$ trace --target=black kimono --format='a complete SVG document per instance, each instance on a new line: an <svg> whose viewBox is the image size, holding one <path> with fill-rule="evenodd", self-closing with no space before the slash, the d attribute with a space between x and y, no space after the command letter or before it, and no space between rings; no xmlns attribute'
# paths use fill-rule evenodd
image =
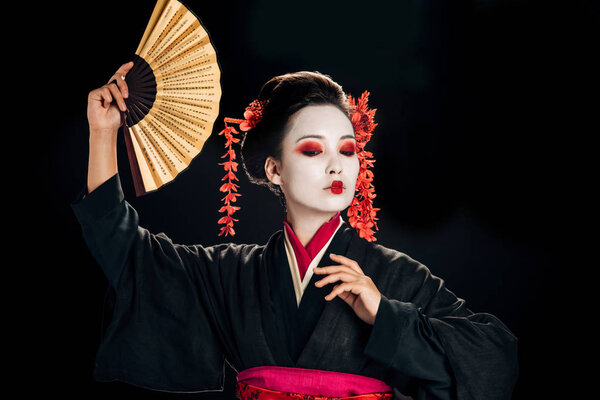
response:
<svg viewBox="0 0 600 400"><path fill-rule="evenodd" d="M236 372L256 366L282 366L352 373L379 379L393 387L396 395L409 395L417 399L509 399L517 379L517 339L499 319L488 313L474 313L423 265L400 252L360 239L355 229L344 223L336 232L318 266L333 265L328 253L340 254L356 261L382 294L374 325L367 324L357 317L351 307L338 297L330 301L324 299L335 284L316 287L313 283L322 278L314 274L298 306L296 301L281 230L274 233L266 245L229 243L210 246L174 244L164 233L153 234L138 225L138 214L124 198L118 173L86 197L85 187L71 206L81 225L84 238L92 254L103 270L109 282L107 301L111 312L96 357L94 377L97 381L120 381L151 389L186 392L223 391L225 358Z"/></svg>

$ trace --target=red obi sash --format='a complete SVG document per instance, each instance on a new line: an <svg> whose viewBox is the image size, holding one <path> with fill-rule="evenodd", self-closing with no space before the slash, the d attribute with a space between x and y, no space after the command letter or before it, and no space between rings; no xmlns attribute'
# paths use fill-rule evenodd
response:
<svg viewBox="0 0 600 400"><path fill-rule="evenodd" d="M268 366L263 366L246 369L237 375L237 382L236 395L241 400L276 400L281 399L322 400L337 399L360 400L391 400L393 396L391 387L384 382L374 378L353 374L322 370L286 367Z"/></svg>

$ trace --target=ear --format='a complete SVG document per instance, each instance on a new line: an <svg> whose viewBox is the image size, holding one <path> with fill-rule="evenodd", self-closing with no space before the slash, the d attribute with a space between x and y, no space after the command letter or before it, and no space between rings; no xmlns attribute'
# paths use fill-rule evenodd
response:
<svg viewBox="0 0 600 400"><path fill-rule="evenodd" d="M269 156L265 162L265 173L268 180L272 183L277 185L281 185L280 166L280 162L271 156Z"/></svg>

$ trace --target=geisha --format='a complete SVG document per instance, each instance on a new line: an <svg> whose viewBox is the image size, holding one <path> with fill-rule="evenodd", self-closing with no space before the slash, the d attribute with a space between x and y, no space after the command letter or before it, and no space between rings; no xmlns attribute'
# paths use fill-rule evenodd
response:
<svg viewBox="0 0 600 400"><path fill-rule="evenodd" d="M236 394L241 400L298 398L407 399L509 399L517 379L517 339L499 319L488 313L475 313L423 264L396 250L376 244L367 226L351 226L341 215L353 202L360 166L358 154L361 147L352 118L356 108L341 86L322 73L304 71L277 76L266 82L238 125L244 134L240 144L243 169L252 183L266 186L279 197L286 213L282 226L264 245L227 243L211 246L174 244L164 233L154 234L138 225L138 212L124 199L117 166L116 135L128 93L126 76L133 63L122 65L107 84L90 92L88 99L89 143L88 182L71 205L81 225L85 242L108 279L110 316L96 356L94 376L99 382L116 380L150 389L178 392L223 391L225 360L237 374ZM221 232L233 234L231 217Z"/></svg>

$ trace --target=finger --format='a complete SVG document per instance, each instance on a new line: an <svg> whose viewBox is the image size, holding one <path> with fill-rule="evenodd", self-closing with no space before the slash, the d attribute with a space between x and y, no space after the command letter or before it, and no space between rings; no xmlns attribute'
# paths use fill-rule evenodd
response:
<svg viewBox="0 0 600 400"><path fill-rule="evenodd" d="M105 88L104 87L100 87L89 92L88 97L89 100L98 101L102 101L103 99ZM107 94L110 95L110 93Z"/></svg>
<svg viewBox="0 0 600 400"><path fill-rule="evenodd" d="M116 73L117 74L125 76L133 66L135 62L131 61L129 62L124 64L120 66Z"/></svg>
<svg viewBox="0 0 600 400"><path fill-rule="evenodd" d="M128 90L128 86L125 80L126 76L130 69L134 66L134 62L132 61L122 65L109 80L108 83L110 83L114 80L122 93L124 98L127 98L129 94Z"/></svg>
<svg viewBox="0 0 600 400"><path fill-rule="evenodd" d="M119 89L117 85L113 82L109 83L111 84L106 85L106 86L110 91L120 110L124 112L128 109L127 108L120 90Z"/></svg>
<svg viewBox="0 0 600 400"><path fill-rule="evenodd" d="M103 108L105 108L105 109L109 107L113 100L112 96L109 89L105 87L102 87L102 88L98 90L99 98L99 99L102 103Z"/></svg>
<svg viewBox="0 0 600 400"><path fill-rule="evenodd" d="M351 259L344 256L331 253L330 254L330 258L335 261L340 263L341 264L346 265L359 273L363 274L362 270L357 262Z"/></svg>
<svg viewBox="0 0 600 400"><path fill-rule="evenodd" d="M109 82L109 84L116 84L120 91L123 98L128 98L129 94L128 86L124 77L124 75L117 74L113 75L113 76Z"/></svg>
<svg viewBox="0 0 600 400"><path fill-rule="evenodd" d="M335 282L341 280L345 282L350 282L358 280L356 275L344 272L339 272L341 273L332 274L314 283L316 284L314 285L320 287L325 285L326 284Z"/></svg>
<svg viewBox="0 0 600 400"><path fill-rule="evenodd" d="M330 253L330 258L335 261L339 262L341 264L346 265L351 268L357 271L358 272L362 273L362 270L356 261L353 260L342 255L338 255L336 254Z"/></svg>
<svg viewBox="0 0 600 400"><path fill-rule="evenodd" d="M116 102L119 109L123 112L127 110L127 106L124 100L123 95L120 89L117 84L118 80L114 80L108 85L107 86L111 92L115 101Z"/></svg>
<svg viewBox="0 0 600 400"><path fill-rule="evenodd" d="M315 267L313 270L314 273L321 274L328 274L342 271L349 272L354 274L358 273L353 269L345 265L330 265L332 266L320 267Z"/></svg>
<svg viewBox="0 0 600 400"><path fill-rule="evenodd" d="M347 291L352 292L353 292L353 290L357 285L353 282L347 282L336 286L325 298L327 301L331 300L340 294Z"/></svg>

